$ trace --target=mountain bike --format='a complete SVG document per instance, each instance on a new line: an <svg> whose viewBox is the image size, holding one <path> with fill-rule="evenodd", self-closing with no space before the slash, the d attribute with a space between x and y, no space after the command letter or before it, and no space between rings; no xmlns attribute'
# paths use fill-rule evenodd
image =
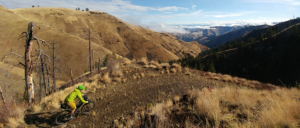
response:
<svg viewBox="0 0 300 128"><path fill-rule="evenodd" d="M84 100L88 101L89 102L85 104L81 102L80 103L76 105L76 109L73 115L71 116L76 117L77 117L82 114L86 115L87 114L91 112L94 108L95 107L95 103L94 101L90 101L87 96L88 95L85 95L83 96ZM68 105L67 105L63 103L62 105L61 103L61 108L63 109L62 112L60 112L57 116L55 120L56 124L61 125L59 124L63 124L69 121L71 110Z"/></svg>

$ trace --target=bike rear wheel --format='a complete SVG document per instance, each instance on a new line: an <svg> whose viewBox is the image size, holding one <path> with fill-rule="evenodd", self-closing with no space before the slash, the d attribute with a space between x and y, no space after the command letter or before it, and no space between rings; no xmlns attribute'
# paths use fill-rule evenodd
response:
<svg viewBox="0 0 300 128"><path fill-rule="evenodd" d="M91 112L94 108L95 107L95 103L93 101L89 101L89 103L83 105L81 109L81 113L83 114L87 114Z"/></svg>
<svg viewBox="0 0 300 128"><path fill-rule="evenodd" d="M58 115L55 120L56 124L61 125L59 124L64 124L70 120L68 120L70 117L70 110L66 110L62 112L58 114Z"/></svg>

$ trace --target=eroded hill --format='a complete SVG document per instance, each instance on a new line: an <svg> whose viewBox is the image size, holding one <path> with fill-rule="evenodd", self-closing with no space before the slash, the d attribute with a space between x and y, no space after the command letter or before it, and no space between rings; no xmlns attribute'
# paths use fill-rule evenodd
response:
<svg viewBox="0 0 300 128"><path fill-rule="evenodd" d="M180 58L184 56L184 53L188 53L195 56L201 52L201 48L207 48L194 42L189 43L178 39L169 34L159 33L137 26L132 25L120 20L113 16L106 13L94 11L95 12L86 12L63 8L31 8L15 9L9 10L1 6L0 7L1 12L0 27L1 29L0 34L1 40L0 45L2 48L0 56L4 56L12 51L19 49L16 53L20 55L24 55L24 48L25 38L21 38L21 33L27 30L27 26L30 21L41 28L34 27L34 36L35 36L46 41L51 45L54 40L56 43L57 63L59 78L60 79L65 81L69 79L68 75L71 68L73 71L73 75L77 76L83 73L88 67L88 31L90 28L91 34L92 50L95 50L94 58L103 60L106 54L110 54L115 53L119 55L130 59L134 58L139 59L142 57L146 57L150 60L154 60L167 61ZM49 55L52 55L52 50L46 46L42 46L43 52ZM21 59L14 59L17 57L13 57L10 61L11 64L17 64L24 61ZM34 46L35 50L37 47L36 42Z"/></svg>

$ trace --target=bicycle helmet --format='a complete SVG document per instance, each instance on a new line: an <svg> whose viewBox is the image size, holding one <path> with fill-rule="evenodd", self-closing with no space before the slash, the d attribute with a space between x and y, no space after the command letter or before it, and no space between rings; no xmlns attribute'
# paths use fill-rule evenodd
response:
<svg viewBox="0 0 300 128"><path fill-rule="evenodd" d="M86 88L82 85L79 85L78 88L80 90L84 90Z"/></svg>

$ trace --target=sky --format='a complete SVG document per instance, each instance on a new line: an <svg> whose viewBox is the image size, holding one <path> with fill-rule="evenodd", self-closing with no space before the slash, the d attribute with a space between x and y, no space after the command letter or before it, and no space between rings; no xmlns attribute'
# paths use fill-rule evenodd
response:
<svg viewBox="0 0 300 128"><path fill-rule="evenodd" d="M78 7L82 9L89 8L90 11L95 10L106 12L119 18L127 22L149 28L155 31L162 32L176 32L183 33L187 32L183 28L187 27L194 28L204 28L214 26L252 25L271 24L275 22L280 22L288 20L294 17L300 17L300 0L0 0L0 5L1 5L9 9L22 8L29 8L33 5L43 7L61 7L74 9Z"/></svg>

